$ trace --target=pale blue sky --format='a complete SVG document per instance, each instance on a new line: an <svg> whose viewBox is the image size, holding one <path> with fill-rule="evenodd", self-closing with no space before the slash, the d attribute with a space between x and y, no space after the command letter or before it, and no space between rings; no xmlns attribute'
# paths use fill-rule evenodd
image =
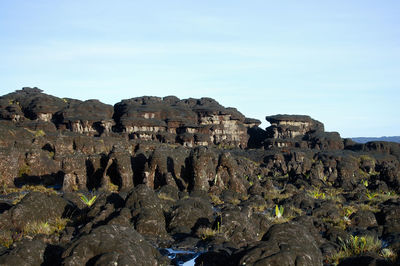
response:
<svg viewBox="0 0 400 266"><path fill-rule="evenodd" d="M106 103L113 104L123 99L146 95L162 96L175 95L181 98L213 97L223 105L235 107L245 115L265 121L264 116L281 113L306 114L323 122L327 131L338 131L343 137L400 135L400 0L391 0L279 1L204 0L200 1L180 0L137 1L133 0L94 1L60 0L0 0L0 95L28 86L36 86L53 95L86 100L96 98Z"/></svg>

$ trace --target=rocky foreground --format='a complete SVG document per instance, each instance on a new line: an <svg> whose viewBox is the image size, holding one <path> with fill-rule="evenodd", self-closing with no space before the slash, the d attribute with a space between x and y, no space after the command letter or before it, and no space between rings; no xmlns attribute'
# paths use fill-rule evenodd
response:
<svg viewBox="0 0 400 266"><path fill-rule="evenodd" d="M385 142L356 143L333 132L325 132L323 124L307 116L293 115L276 115L265 117L272 125L265 130L259 128L260 120L247 118L234 108L226 108L209 98L181 100L175 97L142 97L124 100L113 106L94 100L82 101L51 96L36 88L25 88L0 98L0 265L182 265L193 260L198 265L400 265L400 144Z"/></svg>

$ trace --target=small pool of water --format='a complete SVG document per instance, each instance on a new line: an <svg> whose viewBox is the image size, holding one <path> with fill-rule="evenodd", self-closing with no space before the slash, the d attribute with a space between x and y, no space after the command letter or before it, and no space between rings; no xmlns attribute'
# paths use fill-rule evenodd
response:
<svg viewBox="0 0 400 266"><path fill-rule="evenodd" d="M160 253L164 256L166 256L170 259L171 259L172 263L177 266L195 266L195 262L196 258L203 252L192 251L188 250L178 250L170 248L163 248L165 249L160 249Z"/></svg>

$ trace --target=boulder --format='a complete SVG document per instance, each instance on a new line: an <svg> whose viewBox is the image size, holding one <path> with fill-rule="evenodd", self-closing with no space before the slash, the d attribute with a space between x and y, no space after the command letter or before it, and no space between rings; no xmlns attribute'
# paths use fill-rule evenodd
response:
<svg viewBox="0 0 400 266"><path fill-rule="evenodd" d="M0 265L9 266L31 266L50 265L45 263L46 256L45 256L47 244L39 240L31 240L25 239L18 243L15 248L10 250L4 254L0 255ZM49 260L47 263L51 263Z"/></svg>
<svg viewBox="0 0 400 266"><path fill-rule="evenodd" d="M70 245L64 252L62 256L63 260L62 265L116 265L120 263L123 265L160 265L159 260L161 256L158 251L147 242L134 228L117 225L103 225L94 229L88 234L81 237Z"/></svg>
<svg viewBox="0 0 400 266"><path fill-rule="evenodd" d="M43 193L37 192L29 192L18 204L14 206L10 209L1 215L6 215L8 211L12 223L15 228L22 229L26 226L26 224L33 221L36 222L46 222L52 219L61 218L65 214L69 207L68 202L59 196L53 194L51 195Z"/></svg>
<svg viewBox="0 0 400 266"><path fill-rule="evenodd" d="M137 186L131 190L126 199L125 204L125 208L129 208L135 224L135 229L140 233L146 236L165 237L167 233L166 230L166 224L161 201L157 196L155 192L147 186L142 184Z"/></svg>
<svg viewBox="0 0 400 266"><path fill-rule="evenodd" d="M263 237L261 241L246 248L241 254L243 254L239 261L239 265L322 265L322 254L314 238L309 233L309 232L299 225L285 223L273 225Z"/></svg>

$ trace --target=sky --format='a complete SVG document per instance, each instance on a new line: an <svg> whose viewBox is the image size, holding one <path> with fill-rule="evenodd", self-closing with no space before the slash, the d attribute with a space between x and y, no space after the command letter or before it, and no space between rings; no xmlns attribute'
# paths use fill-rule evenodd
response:
<svg viewBox="0 0 400 266"><path fill-rule="evenodd" d="M400 1L396 0L312 0L288 0L282 1L256 0L179 0L156 0L150 1L112 0L0 0L0 96L26 86L38 87L48 94L84 100L97 99L109 104L115 104L121 100L146 95L162 97L172 95L182 98L212 97L226 107L235 107L246 116L261 120L264 128L268 126L264 116L278 114L305 114L324 123L326 131L337 131L344 137L372 137L400 135Z"/></svg>

